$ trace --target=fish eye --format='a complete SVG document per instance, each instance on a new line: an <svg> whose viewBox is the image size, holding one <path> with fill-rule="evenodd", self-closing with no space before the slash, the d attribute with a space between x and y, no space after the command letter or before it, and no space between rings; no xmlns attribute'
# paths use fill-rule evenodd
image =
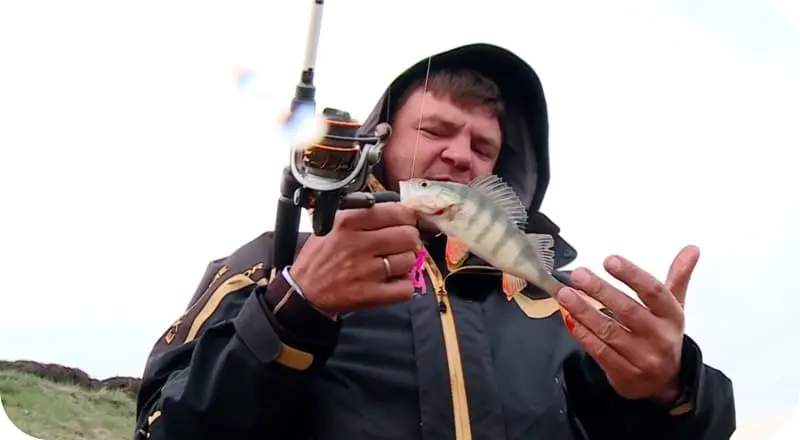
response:
<svg viewBox="0 0 800 440"><path fill-rule="evenodd" d="M421 182L421 187L423 187L423 188L428 186L428 183L426 182Z"/></svg>

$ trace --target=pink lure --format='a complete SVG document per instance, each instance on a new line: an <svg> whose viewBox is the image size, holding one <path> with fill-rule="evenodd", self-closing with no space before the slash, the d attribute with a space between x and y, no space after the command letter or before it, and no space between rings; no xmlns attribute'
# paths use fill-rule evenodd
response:
<svg viewBox="0 0 800 440"><path fill-rule="evenodd" d="M423 272L423 268L425 261L426 253L424 249L421 249L418 254L414 269L409 273L409 277L411 281L414 288L415 293L419 295L423 295L427 293L427 287L425 281Z"/></svg>

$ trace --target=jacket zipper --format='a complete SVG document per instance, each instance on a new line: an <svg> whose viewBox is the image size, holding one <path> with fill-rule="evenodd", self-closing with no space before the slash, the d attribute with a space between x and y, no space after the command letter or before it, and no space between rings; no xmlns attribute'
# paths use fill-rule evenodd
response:
<svg viewBox="0 0 800 440"><path fill-rule="evenodd" d="M448 295L445 288L445 280L429 253L426 257L425 268L437 296L438 304L443 332L448 367L452 401L455 433L456 440L472 440L469 411L461 357L456 330L455 321ZM368 182L369 189L373 192L384 191L384 187L374 176L370 176Z"/></svg>
<svg viewBox="0 0 800 440"><path fill-rule="evenodd" d="M456 440L471 440L472 438L467 396L460 350L457 336L455 320L447 292L445 288L445 280L431 258L427 255L425 268L432 282L437 298L443 332L449 374Z"/></svg>

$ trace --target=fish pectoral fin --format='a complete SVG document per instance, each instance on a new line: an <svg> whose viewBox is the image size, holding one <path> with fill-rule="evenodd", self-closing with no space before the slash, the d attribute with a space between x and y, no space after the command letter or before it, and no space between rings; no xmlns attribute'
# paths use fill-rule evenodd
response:
<svg viewBox="0 0 800 440"><path fill-rule="evenodd" d="M499 208L508 216L509 220L523 230L527 227L528 215L527 210L517 194L512 187L498 176L493 174L489 174L475 179L469 184L470 187L486 196Z"/></svg>
<svg viewBox="0 0 800 440"><path fill-rule="evenodd" d="M447 237L445 252L446 262L450 271L461 266L468 257L469 249L466 244L454 237Z"/></svg>
<svg viewBox="0 0 800 440"><path fill-rule="evenodd" d="M540 262L551 275L554 270L554 265L555 253L553 249L555 245L555 241L553 236L548 234L542 234L530 233L525 235L533 245L539 258Z"/></svg>
<svg viewBox="0 0 800 440"><path fill-rule="evenodd" d="M527 285L527 281L523 279L510 274L504 272L502 275L502 287L508 301L511 301L513 297L517 294L522 292Z"/></svg>

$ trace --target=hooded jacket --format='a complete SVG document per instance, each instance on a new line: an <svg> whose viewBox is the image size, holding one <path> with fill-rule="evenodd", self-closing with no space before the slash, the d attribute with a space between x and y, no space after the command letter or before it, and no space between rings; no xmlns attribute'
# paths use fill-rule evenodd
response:
<svg viewBox="0 0 800 440"><path fill-rule="evenodd" d="M531 287L507 300L501 290L499 273L474 256L457 263L445 263L441 241L426 244L431 257L426 266L427 294L402 304L349 313L334 321L316 312L271 265L273 233L268 231L224 258L211 262L184 314L173 323L156 342L147 361L137 402L136 440L266 439L329 440L347 439L462 440L537 439L559 440L728 439L736 426L731 382L723 373L704 364L700 350L688 335L684 338L681 380L687 394L673 405L627 400L614 393L598 365L583 351L565 328L553 299ZM576 251L559 234L558 227L538 212L549 181L547 110L541 83L529 65L504 48L475 43L425 58L401 74L386 90L361 128L370 131L378 122L390 121L396 109L391 101L431 67L470 67L497 81L508 110L503 125L504 140L496 172L509 182L528 205L532 220L527 232L550 233L556 237L556 270L575 259ZM380 191L383 171L377 166L369 188ZM555 273L568 283L568 272Z"/></svg>

